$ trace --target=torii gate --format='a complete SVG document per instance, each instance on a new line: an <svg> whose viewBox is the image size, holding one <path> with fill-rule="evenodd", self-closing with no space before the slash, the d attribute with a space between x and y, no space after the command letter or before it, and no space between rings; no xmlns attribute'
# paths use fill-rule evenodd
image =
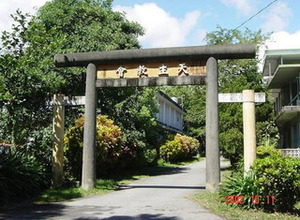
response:
<svg viewBox="0 0 300 220"><path fill-rule="evenodd" d="M218 98L218 59L246 59L255 58L256 52L256 44L237 44L235 45L221 45L148 49L120 50L116 51L61 54L56 54L54 58L56 67L67 67L82 66L87 67L85 97L86 95L83 149L82 184L82 188L87 189L94 188L96 177L96 160L95 156L96 130L96 118L97 88L102 87L126 87L176 85L195 85L206 84L206 189L210 191L217 191L220 180L220 161L219 138L219 121Z"/></svg>

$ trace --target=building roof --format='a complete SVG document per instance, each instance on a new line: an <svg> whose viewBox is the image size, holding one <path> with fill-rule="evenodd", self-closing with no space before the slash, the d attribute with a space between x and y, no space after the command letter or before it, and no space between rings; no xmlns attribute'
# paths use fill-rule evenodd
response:
<svg viewBox="0 0 300 220"><path fill-rule="evenodd" d="M171 98L166 94L163 92L159 90L158 93L159 95L166 99L181 110L184 111L184 110L181 105L180 105Z"/></svg>

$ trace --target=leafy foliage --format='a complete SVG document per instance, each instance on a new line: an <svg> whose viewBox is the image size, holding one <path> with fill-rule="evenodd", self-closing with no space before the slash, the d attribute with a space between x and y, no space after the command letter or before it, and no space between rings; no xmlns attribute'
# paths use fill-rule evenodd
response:
<svg viewBox="0 0 300 220"><path fill-rule="evenodd" d="M229 196L240 196L242 197L242 201L240 205L241 205L245 208L249 209L250 208L256 208L257 204L253 203L253 198L258 195L259 195L259 190L260 189L255 186L256 177L255 173L251 172L246 173L248 174L243 174L243 172L238 172L233 175L234 176L228 177L228 179L221 186L220 194L222 199L222 200ZM231 205L239 205L235 203L234 203ZM228 200L229 204L231 203Z"/></svg>
<svg viewBox="0 0 300 220"><path fill-rule="evenodd" d="M268 93L262 81L262 75L259 71L257 66L259 61L258 59L246 59L244 60L221 60L218 62L219 74L219 88L220 92L229 93L239 93L246 89L252 89L256 92L264 92ZM179 97L186 111L184 116L185 126L185 130L190 135L198 139L201 144L200 154L205 155L205 95L206 86L187 86L185 87L180 87L164 88L165 91L172 96ZM220 145L223 156L229 159L234 167L241 160L243 149L243 138L242 105L235 103L221 103L219 106L220 128ZM268 37L268 35L263 35L261 31L253 32L248 29L244 31L234 30L228 30L217 26L217 30L207 34L206 39L208 45L236 44L241 43L263 43ZM278 138L278 131L276 126L273 121L273 107L271 103L256 104L256 116L257 142L260 146L268 139L272 144L277 142Z"/></svg>
<svg viewBox="0 0 300 220"><path fill-rule="evenodd" d="M128 21L122 13L112 11L110 0L53 0L48 2L38 10L36 16L31 16L18 11L12 16L13 22L12 32L2 32L1 37L0 68L0 139L11 144L15 147L20 146L25 150L33 155L46 166L48 173L51 169L52 132L51 128L52 110L49 101L54 93L63 93L67 95L82 95L85 87L85 70L81 68L66 68L60 69L56 68L52 58L58 53L95 51L119 49L140 48L137 37L143 33L143 29L138 24ZM77 118L80 111L72 109L66 109L67 128L73 118ZM107 105L111 112L119 99L119 94L110 89L112 105ZM124 97L131 95L134 91L124 92Z"/></svg>
<svg viewBox="0 0 300 220"><path fill-rule="evenodd" d="M219 69L219 78L220 92L229 93L241 92L245 89L251 89L257 92L267 92L262 80L262 75L258 69L258 59L254 59L246 60L222 60L218 63ZM231 163L234 167L242 157L243 147L243 135L242 112L242 106L239 104L230 104L224 103L219 106L220 114L220 139L222 153L224 157L230 159ZM247 43L262 43L266 40L268 36L262 34L261 31L253 32L247 29L243 32L236 30L229 30L218 27L216 31L207 34L206 39L208 44L213 45ZM256 105L257 139L258 144L263 144L267 139L271 139L272 143L276 143L278 139L277 128L273 121L273 107L271 103L268 102Z"/></svg>
<svg viewBox="0 0 300 220"><path fill-rule="evenodd" d="M176 134L174 138L174 140L177 140L180 144L184 153L184 159L188 159L198 154L198 150L200 145L198 140L194 138L188 136L177 134Z"/></svg>
<svg viewBox="0 0 300 220"><path fill-rule="evenodd" d="M96 146L97 176L101 175L106 174L110 172L115 172L119 171L123 169L130 164L136 155L136 149L130 147L125 145L122 141L122 133L120 128L115 125L113 121L107 118L107 116L99 115L97 118L97 125ZM68 130L65 135L65 153L67 170L69 171L72 176L79 180L81 176L82 162L83 133L84 123L84 116L75 121L75 125Z"/></svg>
<svg viewBox="0 0 300 220"><path fill-rule="evenodd" d="M155 115L158 111L158 104L156 99L156 95L157 89L151 89L150 88L146 89L136 90L133 94L129 95L122 100L114 105L116 111L107 110L109 115L113 118L117 125L120 126L123 132L123 139L124 143L128 146L132 146L136 148L138 152L138 157L141 163L154 162L158 159L159 154L157 149L160 143L164 138L165 132L157 122ZM153 149L155 149L157 153L153 153ZM105 108L103 112L107 109Z"/></svg>
<svg viewBox="0 0 300 220"><path fill-rule="evenodd" d="M50 99L52 94L60 92L69 95L83 94L85 73L84 68L57 69L54 64L53 58L56 53L77 52L96 51L118 49L139 48L137 37L144 32L138 24L126 20L124 15L118 12L113 12L111 8L111 1L81 0L54 0L48 2L39 9L36 16L25 15L18 10L12 17L14 21L11 32L3 32L1 36L0 71L0 116L4 126L0 130L0 138L15 145L26 145L29 138L33 138L33 131L46 128L51 122L52 112L46 101Z"/></svg>
<svg viewBox="0 0 300 220"><path fill-rule="evenodd" d="M260 189L260 196L264 198L269 195L275 195L275 201L274 205L267 204L263 199L261 204L265 210L286 212L287 211L292 211L295 204L300 201L300 158L293 158L286 156L285 157L281 156L280 151L273 149L269 149L272 147L266 147L262 146L257 149L261 158L257 159L254 163L252 167L257 176L257 180L255 182L255 186Z"/></svg>
<svg viewBox="0 0 300 220"><path fill-rule="evenodd" d="M46 188L50 183L50 179L46 172L44 167L37 161L35 157L26 152L19 150L13 150L8 152L6 151L0 151L0 193L1 195L0 200L0 204L8 203L15 199L25 198L29 198Z"/></svg>
<svg viewBox="0 0 300 220"><path fill-rule="evenodd" d="M170 96L178 97L183 107L186 112L184 115L184 128L188 135L198 139L201 144L200 154L204 156L205 154L205 147L204 149L205 143L205 86L180 86L176 87L169 87L161 88Z"/></svg>
<svg viewBox="0 0 300 220"><path fill-rule="evenodd" d="M258 155L258 159L256 159L252 167L252 170L245 174L242 172L237 172L222 185L220 193L223 199L228 195L243 196L243 204L239 204L245 208L262 208L267 211L292 212L294 206L300 199L300 162L299 158L283 157L279 150L274 149L272 146L261 146L257 148ZM256 196L258 200L255 204L254 199ZM274 201L271 200L273 196Z"/></svg>
<svg viewBox="0 0 300 220"><path fill-rule="evenodd" d="M15 22L12 33L3 32L1 37L2 45L0 57L0 75L3 82L1 87L0 102L1 114L0 112L1 119L4 123L0 133L2 135L1 138L15 145L24 145L29 137L32 130L41 128L43 123L47 123L48 109L46 106L46 91L51 90L47 82L52 80L44 75L44 71L37 71L38 61L39 58L34 58L34 50L40 50L39 44L34 45L30 45L27 40L32 31L29 27L28 16L22 14L19 10L17 13L13 18ZM39 26L34 30L37 32L41 31ZM45 49L43 52L47 53L50 51ZM58 81L53 79L53 84ZM55 44L56 40L51 43ZM37 118L39 121L37 124Z"/></svg>
<svg viewBox="0 0 300 220"><path fill-rule="evenodd" d="M190 159L194 156L196 156L198 152L199 146L200 145L197 139L190 137L184 135L176 134L173 140L168 141L163 145L160 148L160 152L161 156L165 161L170 162L175 162L182 161Z"/></svg>
<svg viewBox="0 0 300 220"><path fill-rule="evenodd" d="M167 141L166 144L161 146L160 148L160 152L161 156L165 161L169 162L176 161L180 160L180 158L183 153L183 151L180 142L177 140L170 140L172 141Z"/></svg>
<svg viewBox="0 0 300 220"><path fill-rule="evenodd" d="M220 144L222 147L222 154L225 158L229 158L231 164L235 164L237 165L239 160L240 161L243 157L243 149L241 146L243 139L243 134L238 128L234 127L232 128L228 128L227 132L226 133L224 132L220 134Z"/></svg>
<svg viewBox="0 0 300 220"><path fill-rule="evenodd" d="M280 157L281 155L281 154L280 150L275 149L273 145L268 144L268 142L266 142L265 145L262 145L258 147L257 148L256 152L257 156L258 159L262 159L268 156L272 156L271 155Z"/></svg>

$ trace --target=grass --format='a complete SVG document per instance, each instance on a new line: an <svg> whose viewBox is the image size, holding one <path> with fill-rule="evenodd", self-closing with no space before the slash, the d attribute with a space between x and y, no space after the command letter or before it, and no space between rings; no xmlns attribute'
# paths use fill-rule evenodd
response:
<svg viewBox="0 0 300 220"><path fill-rule="evenodd" d="M126 185L132 182L132 181L147 177L151 175L151 171L150 167L143 172L139 171L139 173L144 173L146 174L142 174L132 175L128 173L124 174L121 176L113 176L110 178L97 180L96 184L94 189L85 190L80 187L74 187L54 189L49 189L45 191L39 196L35 202L38 204L52 202L59 202L76 198L92 195L100 195L108 193L113 191L117 189L122 185ZM145 173L149 172L148 174Z"/></svg>
<svg viewBox="0 0 300 220"><path fill-rule="evenodd" d="M268 219L272 220L276 219L295 220L300 218L294 215L278 213L267 213L260 210L250 209L251 210L246 210L241 208L228 205L223 202L222 203L218 193L202 193L200 194L194 195L193 194L192 199L202 205L210 211L218 215L220 215L226 218L227 219L236 219L234 220L243 219L251 220L258 219L264 219L268 220Z"/></svg>
<svg viewBox="0 0 300 220"><path fill-rule="evenodd" d="M241 219L250 219L248 220L257 219L268 219L272 220L276 219L295 220L300 218L292 214L274 213L266 213L261 210L249 209L251 210L242 209L242 208L226 204L222 202L220 197L218 193L205 192L200 194L192 195L191 199L195 201L217 215L223 216L227 219L232 219L236 220ZM233 172L229 169L221 171L221 177L222 181L226 180L229 175ZM296 204L295 208L298 209L300 208L300 202Z"/></svg>
<svg viewBox="0 0 300 220"><path fill-rule="evenodd" d="M121 181L117 181L109 179L105 179L101 180L97 180L95 188L90 190L85 190L79 187L64 188L58 189L51 189L47 190L41 194L35 202L36 203L38 204L50 202L58 202L76 198L78 198L90 195L99 195L104 194L110 192L114 190L119 186L120 182Z"/></svg>

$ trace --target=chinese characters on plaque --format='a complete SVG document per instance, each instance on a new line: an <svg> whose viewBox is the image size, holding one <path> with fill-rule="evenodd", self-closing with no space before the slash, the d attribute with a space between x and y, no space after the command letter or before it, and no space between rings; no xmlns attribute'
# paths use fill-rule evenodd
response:
<svg viewBox="0 0 300 220"><path fill-rule="evenodd" d="M178 73L179 77L181 75L187 75L185 76L189 75L188 70L187 72L187 67L185 63L179 64L180 68L178 69Z"/></svg>
<svg viewBox="0 0 300 220"><path fill-rule="evenodd" d="M143 78L166 77L174 77L197 76L206 76L206 60L185 61L179 60L178 61L164 62L157 61L151 62L144 61L140 63L135 62L124 64L102 64L97 67L97 79L103 79L107 78L112 79L135 78Z"/></svg>
<svg viewBox="0 0 300 220"><path fill-rule="evenodd" d="M177 74L179 76L188 76L189 74L187 67L188 66L184 63L180 63L179 66ZM137 76L141 78L142 77L148 77L147 68L145 65L139 65L137 69ZM157 76L161 77L164 76L169 76L168 72L168 68L165 64L161 64L163 65L159 66ZM124 78L126 73L127 73L127 69L122 66L121 66L116 70L116 74L120 77L118 78Z"/></svg>
<svg viewBox="0 0 300 220"><path fill-rule="evenodd" d="M139 65L138 72L137 70L137 75L140 77L148 77L147 70L147 68L143 65Z"/></svg>
<svg viewBox="0 0 300 220"><path fill-rule="evenodd" d="M163 66L162 64L159 68L160 73L159 71L158 76L168 76L167 66L163 64Z"/></svg>
<svg viewBox="0 0 300 220"><path fill-rule="evenodd" d="M117 72L117 74L120 78L124 78L124 76L127 71L127 69L121 66L117 69L116 74Z"/></svg>

